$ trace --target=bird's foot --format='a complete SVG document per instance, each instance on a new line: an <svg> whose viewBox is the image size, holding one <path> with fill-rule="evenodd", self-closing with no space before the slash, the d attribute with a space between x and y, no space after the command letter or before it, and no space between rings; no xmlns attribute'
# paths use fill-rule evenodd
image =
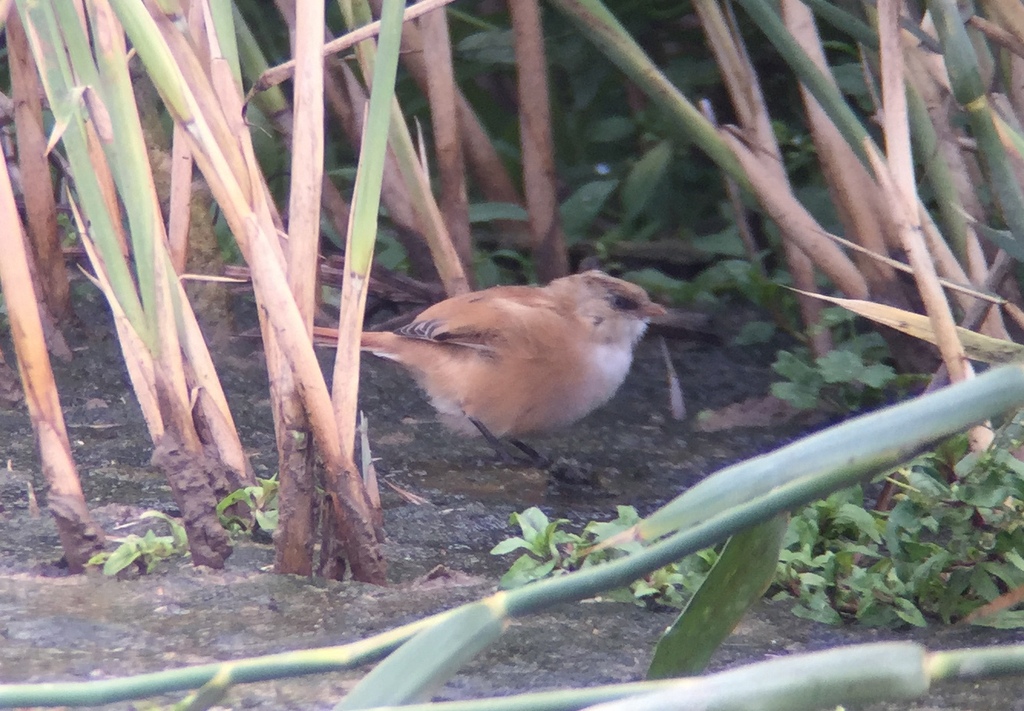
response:
<svg viewBox="0 0 1024 711"><path fill-rule="evenodd" d="M551 478L551 484L557 488L565 487L567 491L570 488L577 491L582 487L598 489L602 487L597 471L594 467L582 464L576 459L561 457L546 466L546 470Z"/></svg>

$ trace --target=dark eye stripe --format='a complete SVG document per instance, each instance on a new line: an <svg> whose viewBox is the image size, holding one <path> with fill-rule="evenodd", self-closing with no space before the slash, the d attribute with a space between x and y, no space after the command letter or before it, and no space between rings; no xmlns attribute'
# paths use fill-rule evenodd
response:
<svg viewBox="0 0 1024 711"><path fill-rule="evenodd" d="M637 310L640 306L638 301L629 297L619 294L612 295L611 303L612 307L618 310L625 311L630 311Z"/></svg>

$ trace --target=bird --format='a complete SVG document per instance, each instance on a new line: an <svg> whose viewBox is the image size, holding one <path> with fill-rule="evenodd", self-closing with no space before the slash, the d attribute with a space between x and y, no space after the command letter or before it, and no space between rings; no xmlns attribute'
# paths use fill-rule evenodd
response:
<svg viewBox="0 0 1024 711"><path fill-rule="evenodd" d="M546 286L498 286L454 296L425 309L410 323L394 331L363 331L360 349L403 365L426 394L444 424L460 433L483 435L504 460L516 459L500 440L504 437L539 467L547 461L518 437L545 432L572 424L610 400L624 380L632 363L633 351L651 319L666 314L665 308L651 300L645 289L596 269L552 280Z"/></svg>

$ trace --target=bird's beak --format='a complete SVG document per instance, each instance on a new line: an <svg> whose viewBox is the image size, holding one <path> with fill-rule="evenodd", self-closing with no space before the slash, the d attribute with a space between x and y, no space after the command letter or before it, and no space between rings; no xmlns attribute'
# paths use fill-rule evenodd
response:
<svg viewBox="0 0 1024 711"><path fill-rule="evenodd" d="M649 319L662 317L667 315L667 310L659 304L652 302L644 306L641 312L642 316Z"/></svg>

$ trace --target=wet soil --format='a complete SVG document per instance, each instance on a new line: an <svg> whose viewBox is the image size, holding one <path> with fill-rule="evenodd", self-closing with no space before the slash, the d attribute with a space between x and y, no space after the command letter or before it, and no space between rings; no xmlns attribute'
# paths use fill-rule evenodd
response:
<svg viewBox="0 0 1024 711"><path fill-rule="evenodd" d="M501 467L483 440L457 438L435 422L431 408L409 380L389 363L365 358L361 395L381 478L426 498L428 505L411 505L383 486L391 586L383 588L270 574L271 546L239 539L224 571L198 570L182 559L164 563L151 575L126 580L63 575L56 529L46 514L33 513L32 494L46 504L30 423L23 407L0 412L0 683L99 679L202 663L348 642L490 594L509 560L494 559L487 551L513 533L508 524L509 513L537 504L550 515L581 521L613 515L615 504L630 504L648 512L715 470L798 436L798 432L730 431L711 434L695 432L692 416L703 409L718 408L767 391L772 350L671 342L670 349L692 417L680 423L667 416L664 368L655 343L641 344L632 374L611 404L570 429L529 443L592 479L588 485L560 484L544 471ZM643 677L655 641L674 616L623 604L591 602L562 606L514 623L499 642L468 664L436 697L450 699L637 680ZM93 514L108 533L148 508L175 513L168 484L148 467L151 448L113 336L102 317L99 324L68 330L75 360L54 366L76 461ZM713 659L715 669L780 655L883 639L916 639L935 649L1024 641L1020 632L934 627L908 632L826 627L794 617L785 604L763 602L750 613ZM214 354L243 441L258 475L269 476L277 467L265 372L258 341L234 336ZM360 675L360 671L235 687L221 705L236 708L330 708ZM1024 709L1024 681L1005 681L939 685L928 698L877 709ZM440 564L454 575L428 585L416 579ZM95 302L90 312L105 313Z"/></svg>

